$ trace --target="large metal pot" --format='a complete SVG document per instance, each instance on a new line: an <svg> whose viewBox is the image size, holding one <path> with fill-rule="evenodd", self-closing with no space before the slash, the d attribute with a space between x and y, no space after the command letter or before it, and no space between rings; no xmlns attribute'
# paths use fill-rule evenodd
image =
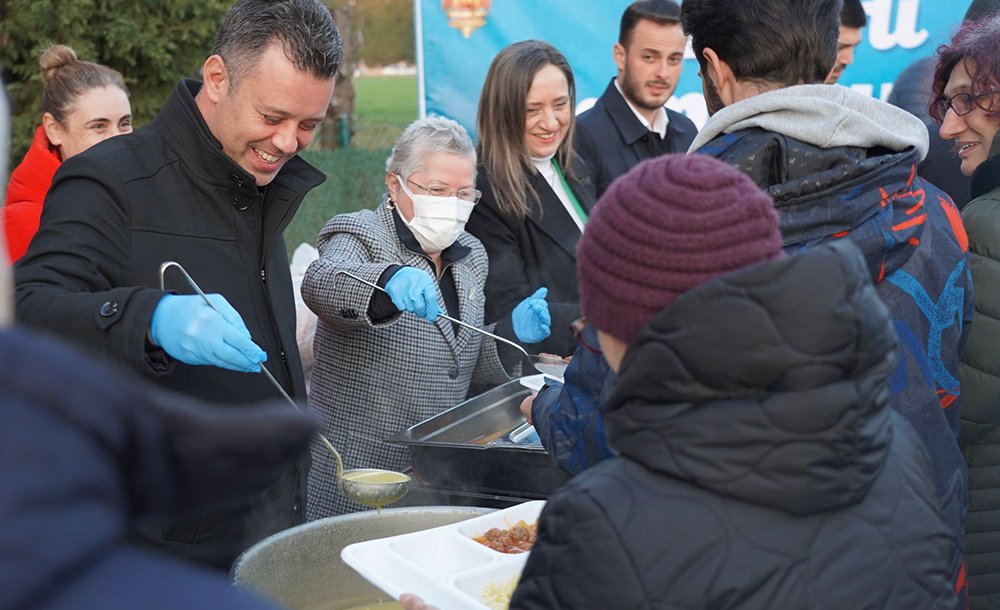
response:
<svg viewBox="0 0 1000 610"><path fill-rule="evenodd" d="M384 509L380 513L369 511L322 519L280 532L261 541L243 553L234 564L232 572L235 583L253 590L293 610L339 610L372 604L390 599L341 561L340 553L345 546L358 542L422 530L465 520L494 510L480 507L431 506Z"/></svg>

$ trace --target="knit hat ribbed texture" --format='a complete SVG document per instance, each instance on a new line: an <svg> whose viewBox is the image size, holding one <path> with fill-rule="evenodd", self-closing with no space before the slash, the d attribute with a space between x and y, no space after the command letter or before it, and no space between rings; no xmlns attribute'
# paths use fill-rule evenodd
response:
<svg viewBox="0 0 1000 610"><path fill-rule="evenodd" d="M589 324L628 343L655 314L670 305L679 295L711 279L757 263L783 257L782 241L773 200L743 173L707 155L667 155L643 162L615 181L602 196L589 218L577 248L578 278L582 309Z"/></svg>

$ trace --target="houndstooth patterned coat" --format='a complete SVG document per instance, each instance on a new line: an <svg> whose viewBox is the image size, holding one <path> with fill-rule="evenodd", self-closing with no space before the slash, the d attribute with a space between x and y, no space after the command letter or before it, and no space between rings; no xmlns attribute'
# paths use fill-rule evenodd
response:
<svg viewBox="0 0 1000 610"><path fill-rule="evenodd" d="M317 245L321 256L306 270L301 289L304 301L319 318L314 341L315 364L311 376L310 408L321 417L321 428L342 455L346 468L382 468L401 471L411 466L408 449L383 443L383 439L465 400L470 383L496 383L509 379L500 362L495 342L461 326L456 338L451 322L438 318L433 324L406 312L375 326L367 313L374 289L344 275L335 276L336 271L345 270L374 283L390 265L409 265L434 274L433 263L426 257L408 250L396 233L392 211L385 202L376 209L339 215L330 220L320 232ZM464 231L457 240L472 251L445 271L454 275L462 322L483 327L484 287L488 269L487 254L479 241ZM321 443L313 442L307 511L309 520L367 508L344 498L336 484L336 463ZM439 305L446 307L438 289Z"/></svg>

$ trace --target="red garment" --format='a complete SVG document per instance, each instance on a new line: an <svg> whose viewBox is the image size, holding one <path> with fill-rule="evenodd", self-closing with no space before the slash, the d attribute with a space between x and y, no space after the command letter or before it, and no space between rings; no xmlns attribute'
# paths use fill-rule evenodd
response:
<svg viewBox="0 0 1000 610"><path fill-rule="evenodd" d="M9 181L3 213L3 223L9 259L11 264L23 256L39 226L43 202L56 171L61 164L61 160L57 150L50 145L43 127L39 126L29 149L21 163L12 173Z"/></svg>

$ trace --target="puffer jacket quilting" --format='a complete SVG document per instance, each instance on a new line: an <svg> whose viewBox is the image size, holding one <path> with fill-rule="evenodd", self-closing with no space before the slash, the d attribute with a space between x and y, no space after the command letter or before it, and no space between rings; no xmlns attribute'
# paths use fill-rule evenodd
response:
<svg viewBox="0 0 1000 610"><path fill-rule="evenodd" d="M686 293L652 320L629 346L613 396L603 407L611 447L620 455L582 473L550 498L539 523L539 535L510 608L604 608L879 609L954 608L949 562L955 544L938 508L925 451L915 432L888 404L887 380L894 366L894 340L888 313L865 276L863 262L854 248L842 241L728 275Z"/></svg>

